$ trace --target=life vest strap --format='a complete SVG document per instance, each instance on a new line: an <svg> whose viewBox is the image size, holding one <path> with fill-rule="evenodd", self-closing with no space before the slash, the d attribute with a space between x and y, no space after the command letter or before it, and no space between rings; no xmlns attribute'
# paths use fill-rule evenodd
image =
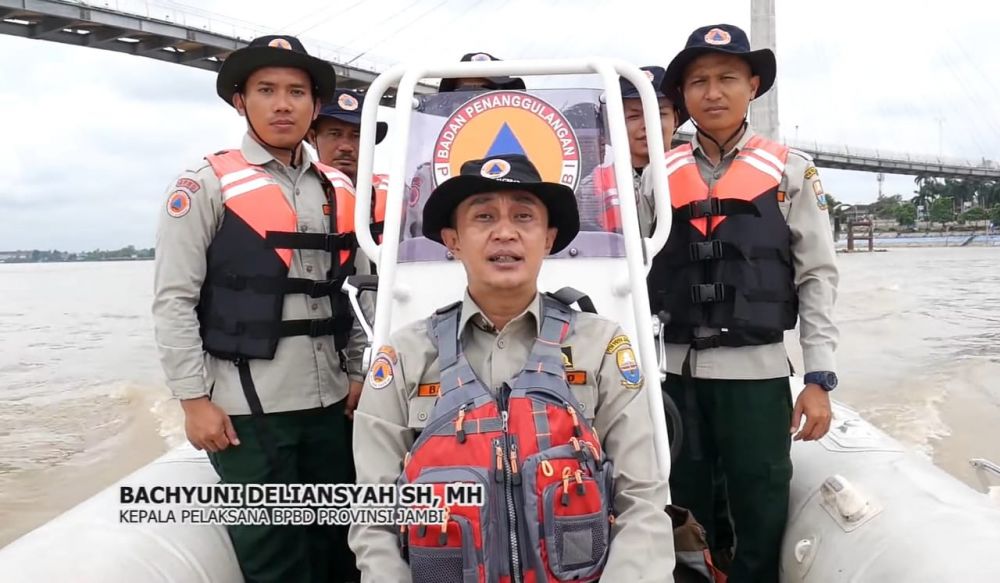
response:
<svg viewBox="0 0 1000 583"><path fill-rule="evenodd" d="M582 311L596 314L597 312L594 303L588 295L574 288L566 286L556 291L547 293L547 295L559 301L568 306L572 306L576 302Z"/></svg>
<svg viewBox="0 0 1000 583"><path fill-rule="evenodd" d="M331 234L317 233L280 232L270 231L266 234L265 243L269 248L286 249L304 249L321 250L329 252L346 251L353 251L357 244L356 236L353 232L347 233L337 233Z"/></svg>
<svg viewBox="0 0 1000 583"><path fill-rule="evenodd" d="M749 215L760 217L760 212L756 205L749 201L730 198L709 197L704 199L694 200L674 210L674 220L683 222L691 220L716 216Z"/></svg>
<svg viewBox="0 0 1000 583"><path fill-rule="evenodd" d="M213 281L215 285L238 291L248 289L255 292L267 294L303 294L313 298L329 296L339 291L343 283L341 279L317 280L302 278L296 278L261 276L247 277L229 273Z"/></svg>
<svg viewBox="0 0 1000 583"><path fill-rule="evenodd" d="M795 297L794 290L790 288L737 290L735 286L717 282L705 284L698 284L690 286L691 301L696 304L717 303L732 301L739 295L751 302L786 302Z"/></svg>
<svg viewBox="0 0 1000 583"><path fill-rule="evenodd" d="M318 337L332 335L342 332L351 322L350 318L333 317L322 319L312 319L286 320L276 323L260 321L254 322L239 321L235 322L228 322L218 318L205 321L203 325L220 330L227 335L245 336L251 338L266 338L298 336Z"/></svg>
<svg viewBox="0 0 1000 583"><path fill-rule="evenodd" d="M731 242L712 239L708 241L697 241L689 244L689 259L694 262L726 259L727 260L774 259L787 263L791 263L787 252L777 247L757 246L752 246L746 249Z"/></svg>

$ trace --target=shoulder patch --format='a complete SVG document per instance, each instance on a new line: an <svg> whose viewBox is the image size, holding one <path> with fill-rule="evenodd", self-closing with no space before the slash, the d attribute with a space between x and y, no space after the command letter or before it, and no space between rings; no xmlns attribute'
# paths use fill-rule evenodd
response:
<svg viewBox="0 0 1000 583"><path fill-rule="evenodd" d="M622 377L622 386L628 389L637 389L641 387L643 382L641 371L633 351L630 346L625 345L616 351L616 363Z"/></svg>
<svg viewBox="0 0 1000 583"><path fill-rule="evenodd" d="M606 354L612 354L624 347L630 347L630 341L627 335L618 335L611 339L606 349Z"/></svg>
<svg viewBox="0 0 1000 583"><path fill-rule="evenodd" d="M175 188L186 190L191 194L196 193L201 187L198 181L194 180L190 178L183 177L178 179L175 185Z"/></svg>
<svg viewBox="0 0 1000 583"><path fill-rule="evenodd" d="M381 355L373 361L368 377L368 381L373 389L382 389L389 385L393 379L393 368L387 357Z"/></svg>
<svg viewBox="0 0 1000 583"><path fill-rule="evenodd" d="M175 190L168 198L166 205L166 211L171 217L178 218L182 217L188 213L191 207L191 202L190 195L185 190Z"/></svg>
<svg viewBox="0 0 1000 583"><path fill-rule="evenodd" d="M376 358L383 356L389 360L391 364L396 364L398 361L398 357L396 352L392 346L386 345L382 345L378 350L376 354Z"/></svg>
<svg viewBox="0 0 1000 583"><path fill-rule="evenodd" d="M804 179L809 179L817 175L818 172L815 166L809 166L806 170L804 174Z"/></svg>

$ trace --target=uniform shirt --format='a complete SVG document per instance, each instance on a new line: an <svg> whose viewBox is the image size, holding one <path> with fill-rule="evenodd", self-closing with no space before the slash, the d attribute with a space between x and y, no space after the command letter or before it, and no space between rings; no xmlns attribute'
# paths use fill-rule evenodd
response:
<svg viewBox="0 0 1000 583"><path fill-rule="evenodd" d="M612 339L625 334L617 324L592 314L580 313L562 346L569 347L569 369L586 372L586 384L570 385L615 465L615 488L614 509L618 514L603 581L669 581L674 565L671 522L664 511L668 498L668 486L659 476L653 441L653 432L642 382L628 389L617 364L617 350L606 353ZM357 483L392 483L401 475L403 459L429 417L437 397L419 396L419 385L440 382L437 348L428 335L428 319L401 329L392 336L391 349L381 349L392 361L392 379L380 389L374 389L368 378L355 417L354 453L357 464ZM521 370L540 329L541 299L538 295L528 308L498 332L466 293L459 324L461 345L470 364L482 383L494 391ZM350 542L365 582L407 582L411 580L407 564L400 555L396 528L354 525L350 531Z"/></svg>
<svg viewBox="0 0 1000 583"><path fill-rule="evenodd" d="M838 339L838 330L832 318L839 278L832 233L823 188L811 158L801 151L790 149L779 191L786 193L779 206L791 232L791 248L799 306L800 345L802 349L805 372L836 370L834 354ZM788 357L783 342L768 345L740 347L721 347L691 352L691 370L694 377L712 379L739 379L746 380L784 377L790 374ZM722 177L740 151L754 134L749 127L717 167L710 161L696 134L692 140L693 154L702 178L710 188ZM688 351L688 345L667 344L665 354L668 373L679 374ZM644 173L642 193L651 208L649 218L641 223L641 231L648 236L655 221L655 205L649 173ZM700 327L695 334L700 337L716 335L718 330Z"/></svg>
<svg viewBox="0 0 1000 583"><path fill-rule="evenodd" d="M250 410L241 386L236 366L231 361L214 358L203 351L198 319L195 311L206 274L208 249L223 220L224 205L219 181L210 165L203 159L200 164L182 173L167 193L182 190L190 196L190 208L184 215L175 218L162 208L156 242L153 311L156 341L167 384L176 397L183 400L209 395L212 401L230 415L250 414ZM294 411L328 406L342 400L348 392L348 377L342 372L332 336L321 337L296 336L280 339L273 360L252 359L248 363L264 412ZM241 152L250 164L262 166L277 182L297 214L300 232L325 233L330 232L329 217L322 212L326 197L320 178L310 170L312 159L304 147L301 164L295 168L284 166L248 135L243 138ZM288 277L322 280L331 266L332 254L318 250L294 250ZM312 298L299 293L284 297L283 319L321 319L333 316L330 298ZM355 323L347 350L348 368L353 378L361 382L360 357L365 341L362 329ZM357 264L359 273L368 273L368 262L359 250Z"/></svg>

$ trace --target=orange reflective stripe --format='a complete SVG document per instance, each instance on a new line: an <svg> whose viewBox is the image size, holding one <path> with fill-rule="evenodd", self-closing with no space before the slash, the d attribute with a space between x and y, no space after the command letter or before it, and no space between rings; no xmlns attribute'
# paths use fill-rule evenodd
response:
<svg viewBox="0 0 1000 583"><path fill-rule="evenodd" d="M317 162L316 165L333 186L337 212L336 221L336 233L351 233L355 232L354 214L356 201L355 192L353 184L347 176L335 168ZM340 265L344 265L350 260L351 254L350 250L341 250L339 258Z"/></svg>
<svg viewBox="0 0 1000 583"><path fill-rule="evenodd" d="M762 194L776 187L780 182L788 154L788 148L765 139L760 136L753 136L741 150L733 162L711 192L702 178L693 156L691 145L685 144L667 153L667 168L672 206L676 209L682 208L694 201L703 200L711 196L723 199L735 199L753 201ZM689 222L702 234L708 235L707 218L697 218ZM726 217L712 217L712 230L716 228Z"/></svg>
<svg viewBox="0 0 1000 583"><path fill-rule="evenodd" d="M279 185L275 182L259 167L250 165L238 149L207 157L207 159L220 181L225 206L244 221L263 239L269 231L291 232L296 230L297 216L285 197ZM274 249L286 266L291 264L292 249Z"/></svg>

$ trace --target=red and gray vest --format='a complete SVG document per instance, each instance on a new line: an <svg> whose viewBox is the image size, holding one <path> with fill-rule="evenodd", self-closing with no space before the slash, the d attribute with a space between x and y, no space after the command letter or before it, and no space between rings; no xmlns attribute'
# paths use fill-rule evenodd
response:
<svg viewBox="0 0 1000 583"><path fill-rule="evenodd" d="M766 344L782 341L784 330L795 328L797 316L797 300L790 246L791 234L778 203L786 194L779 191L789 148L754 135L744 146L723 176L710 189L701 176L689 143L667 153L667 170L673 210L673 225L667 243L654 260L647 280L651 307L655 313L665 312L670 315L665 330L668 343L691 344L695 349ZM718 336L694 339L694 329L701 327L724 329Z"/></svg>
<svg viewBox="0 0 1000 583"><path fill-rule="evenodd" d="M437 344L441 375L439 396L429 420L406 457L399 483L431 484L441 498L446 484L460 482L481 484L487 496L484 507L458 506L447 508L445 524L401 527L401 539L415 583L483 583L579 581L598 581L606 561L612 533L613 467L566 381L560 345L571 332L577 312L546 294L543 298L541 330L522 370L498 389L496 395L477 377L463 353L459 339L460 303L441 309L430 319L430 334Z"/></svg>

